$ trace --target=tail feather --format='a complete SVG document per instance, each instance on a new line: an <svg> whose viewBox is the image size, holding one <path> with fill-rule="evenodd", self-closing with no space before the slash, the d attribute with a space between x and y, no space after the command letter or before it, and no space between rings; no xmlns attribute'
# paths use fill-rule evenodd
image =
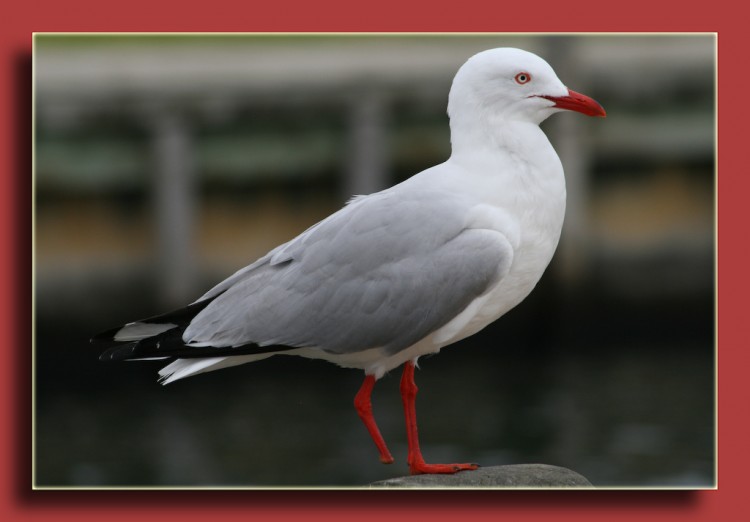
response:
<svg viewBox="0 0 750 522"><path fill-rule="evenodd" d="M159 372L159 382L165 385L181 379L202 373L207 372L256 361L261 360L274 355L274 353L263 353L265 354L223 357L209 357L201 359L178 359L163 368Z"/></svg>

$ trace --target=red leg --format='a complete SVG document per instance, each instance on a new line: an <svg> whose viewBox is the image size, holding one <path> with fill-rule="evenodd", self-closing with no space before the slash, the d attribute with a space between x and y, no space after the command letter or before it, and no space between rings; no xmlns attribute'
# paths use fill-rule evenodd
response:
<svg viewBox="0 0 750 522"><path fill-rule="evenodd" d="M371 393L376 381L373 375L367 375L359 391L356 395L354 400L354 404L357 411L379 451L381 463L388 464L394 462L394 459L389 451L373 417L371 401Z"/></svg>
<svg viewBox="0 0 750 522"><path fill-rule="evenodd" d="M476 470L479 466L475 464L426 464L421 453L418 437L415 404L416 395L418 390L414 380L414 363L410 361L405 364L400 387L404 408L406 422L408 442L408 455L407 459L412 475L421 474L433 474L440 473L449 474L464 470Z"/></svg>

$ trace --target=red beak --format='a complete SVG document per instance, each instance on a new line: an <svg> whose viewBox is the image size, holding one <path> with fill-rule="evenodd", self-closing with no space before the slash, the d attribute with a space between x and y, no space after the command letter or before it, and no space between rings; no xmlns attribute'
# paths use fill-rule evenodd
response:
<svg viewBox="0 0 750 522"><path fill-rule="evenodd" d="M579 112L588 116L605 117L606 113L602 106L597 102L588 96L569 90L567 96L562 96L558 97L552 96L539 96L555 103L554 107Z"/></svg>

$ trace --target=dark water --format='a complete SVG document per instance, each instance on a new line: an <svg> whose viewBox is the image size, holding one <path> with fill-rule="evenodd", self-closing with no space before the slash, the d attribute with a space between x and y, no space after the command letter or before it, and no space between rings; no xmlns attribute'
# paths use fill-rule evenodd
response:
<svg viewBox="0 0 750 522"><path fill-rule="evenodd" d="M564 466L583 474L596 486L711 487L714 482L714 356L709 309L699 308L701 320L683 312L612 315L608 322L589 310L587 317L594 325L568 321L540 320L533 305L524 312L513 312L472 339L444 349L440 355L421 359L416 378L420 389L417 405L423 454L429 462L472 462L495 465L536 462ZM397 462L387 467L380 463L374 446L351 405L362 378L359 371L341 369L323 362L280 356L261 362L199 376L164 387L155 383L160 362L98 364L81 327L55 327L40 317L37 336L36 477L37 486L158 486L162 485L249 486L357 486L381 479L407 474L406 443L396 370L378 382L373 397L375 416ZM75 358L65 356L72 353L87 355ZM623 324L614 317L627 317Z"/></svg>

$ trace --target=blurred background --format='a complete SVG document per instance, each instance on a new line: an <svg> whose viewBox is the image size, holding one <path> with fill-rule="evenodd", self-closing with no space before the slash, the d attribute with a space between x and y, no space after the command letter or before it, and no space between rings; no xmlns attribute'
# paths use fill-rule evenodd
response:
<svg viewBox="0 0 750 522"><path fill-rule="evenodd" d="M448 158L450 151L446 103L453 74L470 55L501 45L523 48L545 57L568 87L596 98L608 110L606 120L562 113L542 124L565 165L569 208L559 250L537 289L520 306L477 335L420 361L418 408L423 451L428 462L472 461L486 466L538 462L572 468L600 487L712 487L715 483L714 249L715 233L715 37L711 35L484 35L421 36L215 35L36 35L34 52L35 476L36 486L357 486L406 473L406 440L396 370L380 381L373 396L375 415L397 462L385 467L351 405L363 374L324 363L281 356L161 386L155 383L160 362L102 364L87 339L99 331L191 302L214 284L341 207L350 196L380 190Z"/></svg>

